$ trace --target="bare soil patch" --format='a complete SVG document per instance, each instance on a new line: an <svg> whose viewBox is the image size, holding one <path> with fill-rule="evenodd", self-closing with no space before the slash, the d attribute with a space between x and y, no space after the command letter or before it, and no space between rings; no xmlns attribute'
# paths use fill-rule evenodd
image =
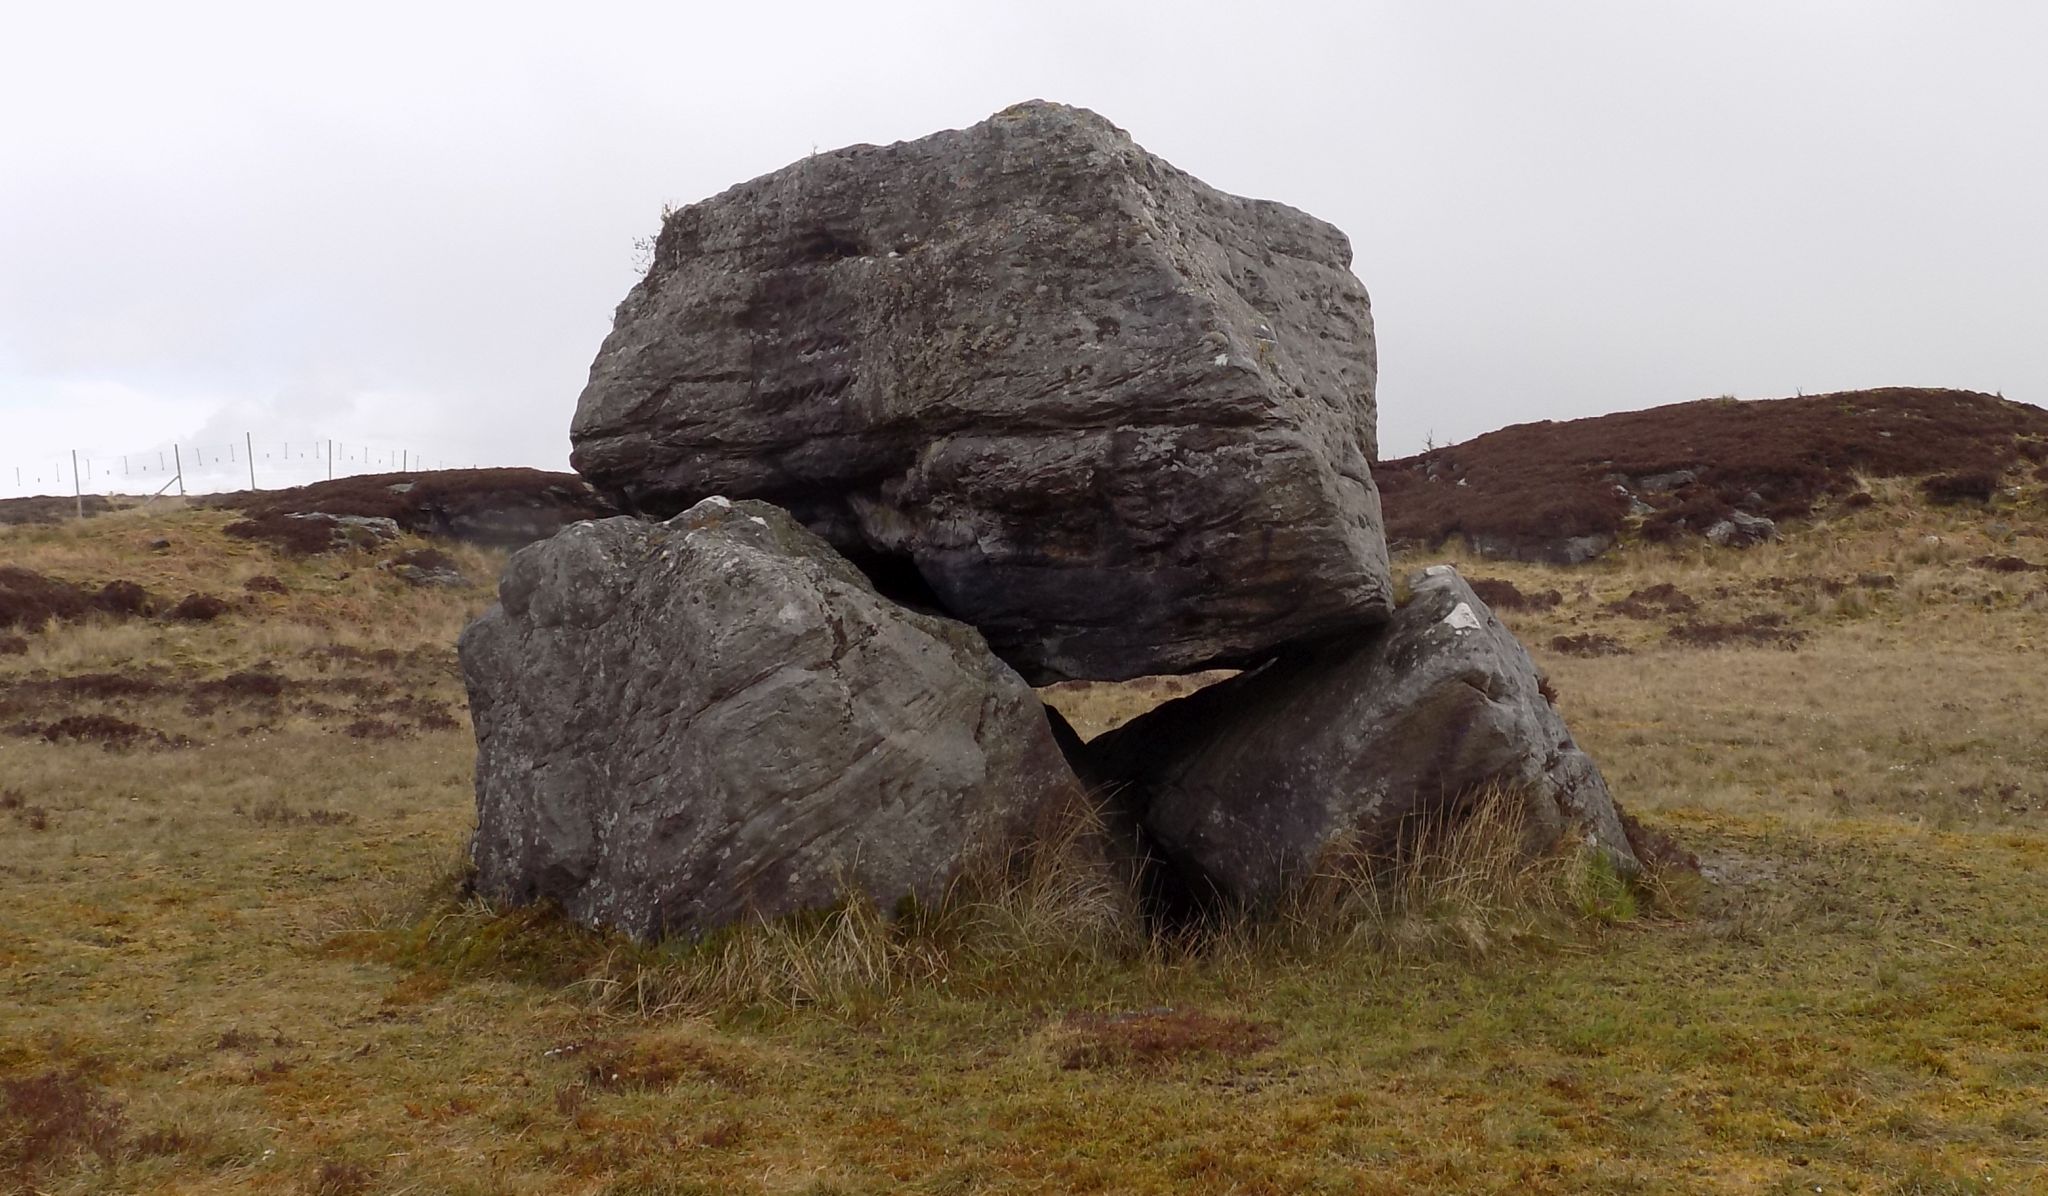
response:
<svg viewBox="0 0 2048 1196"><path fill-rule="evenodd" d="M1794 650L1808 637L1806 632L1785 625L1785 616L1776 612L1748 616L1739 622L1691 622L1670 628L1667 635L1672 642L1690 647L1760 646Z"/></svg>
<svg viewBox="0 0 2048 1196"><path fill-rule="evenodd" d="M1114 1068L1157 1069L1197 1055L1248 1056L1273 1045L1280 1039L1274 1026L1237 1017L1219 1016L1198 1011L1161 1009L1125 1014L1078 1013L1069 1015L1059 1026L1067 1039L1059 1053L1061 1066L1072 1071Z"/></svg>
<svg viewBox="0 0 2048 1196"><path fill-rule="evenodd" d="M1562 654L1574 656L1609 656L1630 655L1632 651L1613 637L1598 633L1584 633L1575 635L1557 635L1549 643L1553 650Z"/></svg>
<svg viewBox="0 0 2048 1196"><path fill-rule="evenodd" d="M1490 607L1497 610L1538 611L1555 608L1563 602L1563 594L1555 588L1541 591L1524 592L1512 582L1504 579L1474 577L1466 579L1476 595Z"/></svg>
<svg viewBox="0 0 2048 1196"><path fill-rule="evenodd" d="M1639 620L1652 620L1677 614L1686 614L1698 610L1698 604L1692 597L1672 584L1667 582L1633 590L1626 598L1607 603L1605 609Z"/></svg>

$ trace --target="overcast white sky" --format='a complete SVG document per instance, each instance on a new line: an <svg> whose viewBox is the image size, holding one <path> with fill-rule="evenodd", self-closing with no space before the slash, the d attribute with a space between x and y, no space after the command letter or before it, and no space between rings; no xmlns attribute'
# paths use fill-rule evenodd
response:
<svg viewBox="0 0 2048 1196"><path fill-rule="evenodd" d="M566 465L568 422L588 367L664 203L695 201L817 149L917 137L1037 96L1095 108L1169 160L1225 190L1291 202L1347 230L1379 323L1382 450L1390 457L1528 419L1565 418L1726 393L1754 397L1890 384L1969 386L2041 404L2048 388L2048 5L2022 2L1186 3L693 4L67 3L7 3L0 34L0 494L31 492L73 446L100 460L181 443L220 451L253 432L268 482L318 437L425 453L431 462Z"/></svg>

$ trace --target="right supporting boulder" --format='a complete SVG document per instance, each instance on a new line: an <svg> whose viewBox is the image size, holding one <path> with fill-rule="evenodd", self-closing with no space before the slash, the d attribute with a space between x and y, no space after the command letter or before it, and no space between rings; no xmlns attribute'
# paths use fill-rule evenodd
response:
<svg viewBox="0 0 2048 1196"><path fill-rule="evenodd" d="M1489 783L1525 793L1528 843L1539 850L1571 836L1606 856L1618 874L1634 875L1640 868L1604 780L1592 759L1575 744L1526 651L1453 568L1435 565L1410 579L1410 596L1386 626L1339 640L1301 647L1265 666L1161 707L1086 745L1083 771L1138 820L1152 848L1164 856L1197 899L1253 910L1269 908L1335 849L1392 847L1409 819L1434 813Z"/></svg>

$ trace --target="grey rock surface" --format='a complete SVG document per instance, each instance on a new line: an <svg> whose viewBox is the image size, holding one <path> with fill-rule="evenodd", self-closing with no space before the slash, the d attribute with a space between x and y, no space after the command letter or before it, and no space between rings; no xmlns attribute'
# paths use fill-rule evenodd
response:
<svg viewBox="0 0 2048 1196"><path fill-rule="evenodd" d="M458 570L450 567L424 567L418 564L385 562L381 567L387 568L400 580L415 587L460 589L469 586L468 578Z"/></svg>
<svg viewBox="0 0 2048 1196"><path fill-rule="evenodd" d="M1774 520L1734 510L1728 516L1713 523L1704 532L1705 539L1720 547L1747 547L1777 539L1778 529Z"/></svg>
<svg viewBox="0 0 2048 1196"><path fill-rule="evenodd" d="M396 540L401 532L396 520L386 517L340 515L317 511L291 514L286 517L328 528L331 536L332 549L372 549Z"/></svg>
<svg viewBox="0 0 2048 1196"><path fill-rule="evenodd" d="M1387 847L1409 816L1441 809L1489 781L1518 787L1528 795L1528 842L1543 847L1571 834L1606 852L1619 872L1633 874L1638 866L1604 780L1542 692L1541 678L1526 652L1454 570L1438 565L1412 579L1412 595L1386 627L1296 655L1165 705L1089 743L1084 769L1092 783L1122 785L1120 801L1135 812L1150 838L1195 893L1247 908L1268 908L1335 847Z"/></svg>
<svg viewBox="0 0 2048 1196"><path fill-rule="evenodd" d="M1614 536L1603 533L1551 538L1524 538L1470 533L1466 538L1472 552L1491 558L1563 565L1578 565L1597 558L1613 547L1616 541Z"/></svg>
<svg viewBox="0 0 2048 1196"><path fill-rule="evenodd" d="M1698 471L1693 469L1682 469L1667 472L1642 476L1636 479L1636 487L1642 491L1655 494L1671 492L1693 484L1698 481Z"/></svg>
<svg viewBox="0 0 2048 1196"><path fill-rule="evenodd" d="M418 497L406 523L423 534L489 547L515 549L549 538L573 522L612 515L616 512L578 479L564 476L559 483L510 486L499 492L431 493Z"/></svg>
<svg viewBox="0 0 2048 1196"><path fill-rule="evenodd" d="M882 147L862 145L817 155L673 213L664 222L648 273L620 305L572 421L573 466L626 509L666 516L712 493L764 498L787 508L885 584L971 623L1034 684L1067 678L1110 679L1252 661L1291 639L1369 626L1386 618L1390 585L1374 480L1376 360L1369 302L1340 231L1284 204L1225 195L1142 150L1125 132L1087 110L1033 101L971 127Z"/></svg>
<svg viewBox="0 0 2048 1196"><path fill-rule="evenodd" d="M854 891L890 908L906 897L935 900L975 851L1014 843L1081 796L1036 696L968 627L893 605L823 542L771 505L712 498L661 525L622 517L578 524L513 556L500 587L501 602L464 631L459 651L477 736L478 828L472 849L479 891L498 902L557 901L572 918L646 938L825 906Z"/></svg>

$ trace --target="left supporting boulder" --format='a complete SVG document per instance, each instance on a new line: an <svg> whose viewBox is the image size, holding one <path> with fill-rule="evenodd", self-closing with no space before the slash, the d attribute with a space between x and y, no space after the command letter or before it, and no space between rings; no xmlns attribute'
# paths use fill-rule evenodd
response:
<svg viewBox="0 0 2048 1196"><path fill-rule="evenodd" d="M832 549L774 505L709 498L664 524L617 518L579 524L514 556L500 585L500 603L465 630L459 649L478 742L475 862L480 893L508 904L553 899L575 920L648 938L828 906L856 892L889 909L906 900L935 901L976 854L1016 844L1084 799L1035 695L969 626L896 607Z"/></svg>

